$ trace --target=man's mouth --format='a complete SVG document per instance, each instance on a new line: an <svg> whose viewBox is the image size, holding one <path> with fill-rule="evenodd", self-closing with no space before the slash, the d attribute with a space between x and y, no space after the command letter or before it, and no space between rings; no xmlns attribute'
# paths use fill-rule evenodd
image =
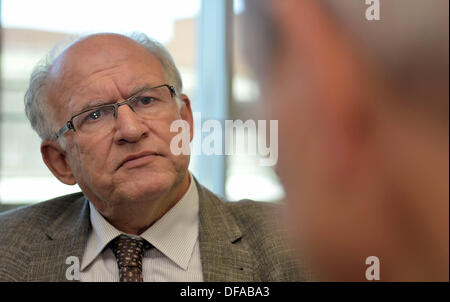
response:
<svg viewBox="0 0 450 302"><path fill-rule="evenodd" d="M149 151L146 151L130 155L125 158L118 167L117 170L123 167L130 168L134 168L145 165L150 162L154 160L156 157L161 156L161 155L155 152Z"/></svg>

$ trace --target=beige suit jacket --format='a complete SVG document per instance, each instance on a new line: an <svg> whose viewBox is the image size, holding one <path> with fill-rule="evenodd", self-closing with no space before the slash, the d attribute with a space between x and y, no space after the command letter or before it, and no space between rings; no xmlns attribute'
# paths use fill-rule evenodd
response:
<svg viewBox="0 0 450 302"><path fill-rule="evenodd" d="M232 202L225 202L197 183L199 194L199 241L204 281L308 281L310 276L299 261L294 259L292 251L286 244L284 237L285 233L271 218L276 214L278 206L271 204L250 201ZM70 256L74 256L81 260L91 228L89 216L89 204L84 195L80 192L0 214L0 281L67 281L66 271L72 263L66 264L66 259Z"/></svg>

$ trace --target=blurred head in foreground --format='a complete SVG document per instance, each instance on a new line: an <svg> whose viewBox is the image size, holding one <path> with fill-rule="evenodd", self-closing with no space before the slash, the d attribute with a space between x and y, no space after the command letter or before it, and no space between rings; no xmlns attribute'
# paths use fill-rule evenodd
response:
<svg viewBox="0 0 450 302"><path fill-rule="evenodd" d="M367 21L365 11L371 7L363 1L293 0L273 1L247 0L243 36L247 58L260 82L267 118L279 120L279 173L285 186L291 221L299 242L310 257L320 280L366 280L366 258L373 255L380 259L380 280L449 280L449 137L449 2L445 0L410 0L380 1L380 20Z"/></svg>

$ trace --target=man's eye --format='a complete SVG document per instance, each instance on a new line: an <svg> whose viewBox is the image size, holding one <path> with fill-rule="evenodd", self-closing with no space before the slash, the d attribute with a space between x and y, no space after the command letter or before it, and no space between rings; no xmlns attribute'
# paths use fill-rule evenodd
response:
<svg viewBox="0 0 450 302"><path fill-rule="evenodd" d="M90 121L99 119L102 115L101 110L96 110L89 114L86 118L87 121Z"/></svg>
<svg viewBox="0 0 450 302"><path fill-rule="evenodd" d="M153 97L147 96L143 96L139 98L139 103L143 105L148 105L154 101L156 99Z"/></svg>

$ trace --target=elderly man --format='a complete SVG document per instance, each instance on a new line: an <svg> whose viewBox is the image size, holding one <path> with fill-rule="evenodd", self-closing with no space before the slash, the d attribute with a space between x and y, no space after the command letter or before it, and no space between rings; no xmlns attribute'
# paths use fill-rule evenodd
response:
<svg viewBox="0 0 450 302"><path fill-rule="evenodd" d="M171 57L161 45L142 35L127 37L115 34L95 34L77 40L54 59L37 68L32 75L25 99L26 111L33 127L42 138L41 152L46 165L61 182L69 185L78 184L83 192L65 196L0 215L0 281L7 281L142 281L294 281L304 279L297 272L298 261L292 258L276 225L265 217L274 207L253 202L225 203L198 183L188 171L189 155L174 155L170 149L171 139L177 134L170 131L171 122L183 119L194 129L190 101L186 95L181 94L182 82Z"/></svg>
<svg viewBox="0 0 450 302"><path fill-rule="evenodd" d="M449 140L448 126L449 76L449 2L445 0L390 0L384 1L342 0L289 0L277 1L247 0L245 32L246 52L262 86L267 112L272 119L279 119L279 172L285 185L293 229L297 238L311 258L314 270L319 280L415 280L449 281Z"/></svg>

